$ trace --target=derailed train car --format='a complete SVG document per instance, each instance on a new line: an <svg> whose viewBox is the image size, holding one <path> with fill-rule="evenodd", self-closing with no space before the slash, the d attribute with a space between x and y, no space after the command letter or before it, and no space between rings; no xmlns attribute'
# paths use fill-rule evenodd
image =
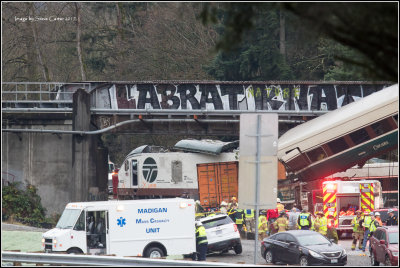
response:
<svg viewBox="0 0 400 268"><path fill-rule="evenodd" d="M398 84L388 87L352 103L302 124L288 131L279 138L278 153L278 158L284 165L289 176L299 178L303 181L314 180L324 178L334 173L343 171L355 165L363 166L368 159L378 156L397 148L398 140Z"/></svg>
<svg viewBox="0 0 400 268"><path fill-rule="evenodd" d="M114 195L119 199L132 199L155 198L178 197L183 196L193 198L200 201L202 206L208 208L217 208L222 201L229 202L230 198L238 195L238 167L237 152L233 151L238 147L238 142L224 142L205 140L201 141L193 140L182 140L175 145L173 152L160 147L144 145L135 149L127 155L117 175L112 178L119 181L115 183Z"/></svg>

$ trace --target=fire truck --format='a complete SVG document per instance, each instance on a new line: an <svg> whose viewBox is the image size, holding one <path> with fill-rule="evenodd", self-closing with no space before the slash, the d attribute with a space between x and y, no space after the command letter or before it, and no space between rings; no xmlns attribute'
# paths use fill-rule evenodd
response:
<svg viewBox="0 0 400 268"><path fill-rule="evenodd" d="M383 207L382 190L380 182L376 180L363 180L359 181L329 181L323 182L323 211L326 217L333 215L335 224L339 236L345 232L352 232L353 227L351 226L351 222L355 215L355 211L360 210L364 213L365 211L369 212Z"/></svg>

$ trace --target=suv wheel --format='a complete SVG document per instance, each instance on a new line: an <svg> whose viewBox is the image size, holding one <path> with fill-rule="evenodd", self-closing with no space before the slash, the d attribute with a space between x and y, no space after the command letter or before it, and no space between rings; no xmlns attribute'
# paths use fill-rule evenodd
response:
<svg viewBox="0 0 400 268"><path fill-rule="evenodd" d="M237 254L241 254L242 252L242 245L241 244L237 244L234 248L235 253Z"/></svg>
<svg viewBox="0 0 400 268"><path fill-rule="evenodd" d="M375 256L372 250L371 249L370 255L370 259L372 267L373 266L379 266L379 262L377 261L376 260Z"/></svg>

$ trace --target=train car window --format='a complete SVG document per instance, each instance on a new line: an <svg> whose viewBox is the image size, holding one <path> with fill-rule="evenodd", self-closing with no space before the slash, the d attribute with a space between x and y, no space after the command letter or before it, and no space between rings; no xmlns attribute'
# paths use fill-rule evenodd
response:
<svg viewBox="0 0 400 268"><path fill-rule="evenodd" d="M387 119L385 119L371 125L371 126L374 131L378 136L383 134L392 130L392 129L387 121Z"/></svg>
<svg viewBox="0 0 400 268"><path fill-rule="evenodd" d="M138 184L138 180L137 169L138 165L137 160L132 160L132 186L137 186Z"/></svg>
<svg viewBox="0 0 400 268"><path fill-rule="evenodd" d="M349 135L354 143L357 145L362 143L368 141L370 138L366 130L364 129L360 129L358 130L353 132Z"/></svg>
<svg viewBox="0 0 400 268"><path fill-rule="evenodd" d="M398 125L398 116L397 113L394 117L393 115L393 118L397 125Z"/></svg>
<svg viewBox="0 0 400 268"><path fill-rule="evenodd" d="M306 153L309 158L311 162L316 162L323 159L327 157L327 156L324 150L320 147L317 148Z"/></svg>
<svg viewBox="0 0 400 268"><path fill-rule="evenodd" d="M336 154L349 148L347 144L344 139L345 138L341 138L343 137L336 139L328 143L328 145L331 150L333 154Z"/></svg>

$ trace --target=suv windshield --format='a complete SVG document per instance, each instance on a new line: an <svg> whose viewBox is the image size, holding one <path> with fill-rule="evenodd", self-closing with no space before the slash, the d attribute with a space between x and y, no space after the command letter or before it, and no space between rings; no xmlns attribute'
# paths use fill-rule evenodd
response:
<svg viewBox="0 0 400 268"><path fill-rule="evenodd" d="M225 216L227 217L213 219L204 221L202 221L203 226L207 229L219 226L233 223L233 221L229 218L231 217Z"/></svg>
<svg viewBox="0 0 400 268"><path fill-rule="evenodd" d="M72 229L72 228L75 224L81 212L81 210L77 209L65 209L58 222L56 226L56 228L65 229Z"/></svg>
<svg viewBox="0 0 400 268"><path fill-rule="evenodd" d="M398 244L399 239L398 234L399 236L398 232L390 232L388 233L389 239L389 243L392 244Z"/></svg>
<svg viewBox="0 0 400 268"><path fill-rule="evenodd" d="M317 234L310 234L312 235L308 235L298 236L296 237L301 245L304 246L316 245L331 244L329 243L331 242L321 235Z"/></svg>

